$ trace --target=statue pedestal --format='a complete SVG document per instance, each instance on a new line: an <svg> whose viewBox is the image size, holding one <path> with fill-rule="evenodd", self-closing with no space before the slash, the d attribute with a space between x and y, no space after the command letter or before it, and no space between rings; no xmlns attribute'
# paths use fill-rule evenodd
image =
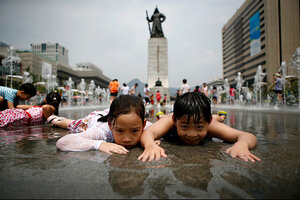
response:
<svg viewBox="0 0 300 200"><path fill-rule="evenodd" d="M167 93L167 99L169 102L170 98L169 86L168 75L168 43L166 38L160 37L162 38L150 38L148 41L148 84L151 91L154 95L155 96L156 91L159 90L163 99L165 93L166 95ZM155 84L158 79L162 82L162 86L156 86Z"/></svg>

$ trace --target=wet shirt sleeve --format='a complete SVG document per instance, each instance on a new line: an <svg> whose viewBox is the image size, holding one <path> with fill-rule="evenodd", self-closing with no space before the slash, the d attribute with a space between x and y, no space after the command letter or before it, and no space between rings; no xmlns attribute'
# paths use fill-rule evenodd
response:
<svg viewBox="0 0 300 200"><path fill-rule="evenodd" d="M85 131L80 133L70 134L64 136L57 141L56 146L59 150L64 151L82 151L95 150L99 150L100 145L104 142L113 142L112 134L106 122L100 126L96 126Z"/></svg>

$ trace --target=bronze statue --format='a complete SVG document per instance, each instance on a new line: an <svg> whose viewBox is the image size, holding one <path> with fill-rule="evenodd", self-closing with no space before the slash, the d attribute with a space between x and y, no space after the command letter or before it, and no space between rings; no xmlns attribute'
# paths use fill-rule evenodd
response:
<svg viewBox="0 0 300 200"><path fill-rule="evenodd" d="M146 18L148 22L149 30L151 38L154 37L164 37L164 34L162 28L161 23L165 21L166 18L165 15L159 12L157 7L156 7L154 12L150 19L149 19L147 11L146 12L147 17ZM150 30L150 26L149 22L153 22L152 25L152 30Z"/></svg>

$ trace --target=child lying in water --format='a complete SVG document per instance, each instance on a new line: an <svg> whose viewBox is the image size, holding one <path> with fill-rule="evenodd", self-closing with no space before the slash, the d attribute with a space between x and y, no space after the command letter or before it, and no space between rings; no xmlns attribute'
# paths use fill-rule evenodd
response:
<svg viewBox="0 0 300 200"><path fill-rule="evenodd" d="M210 138L215 137L235 144L231 147L224 151L234 158L239 158L245 161L252 161L250 162L260 161L260 159L251 153L249 150L253 149L256 145L257 139L253 134L232 128L220 122L212 117L211 112L210 101L205 94L197 92L189 92L182 95L174 102L174 112L164 116L156 122L145 129L141 137L140 141L143 147L145 148L143 153L138 158L139 160L146 161L158 160L162 157L167 157L163 148L162 148L153 141L164 136L179 140L189 145L197 145L205 138Z"/></svg>
<svg viewBox="0 0 300 200"><path fill-rule="evenodd" d="M65 119L60 123L56 123L59 127L66 128L71 124L72 128L70 129L80 133L68 134L59 139L56 144L57 148L62 151L78 151L97 150L111 154L127 154L129 148L136 146L139 142L144 128L151 124L151 123L145 120L145 109L143 101L139 97L130 95L121 95L111 102L109 111L107 115L100 117L94 116L89 119L97 119L97 122L91 123L90 127L85 128L84 126L77 126L76 120ZM84 124L79 121L79 123Z"/></svg>
<svg viewBox="0 0 300 200"><path fill-rule="evenodd" d="M17 108L11 109L7 109L3 111L0 112L0 127L11 126L19 126L31 124L39 124L45 122L46 119L53 114L58 114L58 110L61 99L61 97L59 93L55 92L52 92L48 93L41 106L22 105L18 105Z"/></svg>

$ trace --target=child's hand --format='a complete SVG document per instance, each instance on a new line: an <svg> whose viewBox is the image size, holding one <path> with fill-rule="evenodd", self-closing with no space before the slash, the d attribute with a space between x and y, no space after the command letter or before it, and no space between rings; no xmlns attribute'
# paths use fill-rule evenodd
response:
<svg viewBox="0 0 300 200"><path fill-rule="evenodd" d="M155 160L159 160L162 157L167 157L167 155L165 153L164 149L159 146L156 143L146 148L145 149L143 153L138 157L138 160L140 160L144 162L148 160L150 162L155 159Z"/></svg>
<svg viewBox="0 0 300 200"><path fill-rule="evenodd" d="M115 153L118 154L127 154L129 152L125 147L114 143L104 142L100 145L99 149L100 151L105 152L109 154Z"/></svg>
<svg viewBox="0 0 300 200"><path fill-rule="evenodd" d="M229 154L232 158L239 158L245 161L246 162L250 161L253 162L257 161L261 161L261 159L252 154L249 150L248 147L243 144L236 142L233 146L227 149L226 149L225 153Z"/></svg>

